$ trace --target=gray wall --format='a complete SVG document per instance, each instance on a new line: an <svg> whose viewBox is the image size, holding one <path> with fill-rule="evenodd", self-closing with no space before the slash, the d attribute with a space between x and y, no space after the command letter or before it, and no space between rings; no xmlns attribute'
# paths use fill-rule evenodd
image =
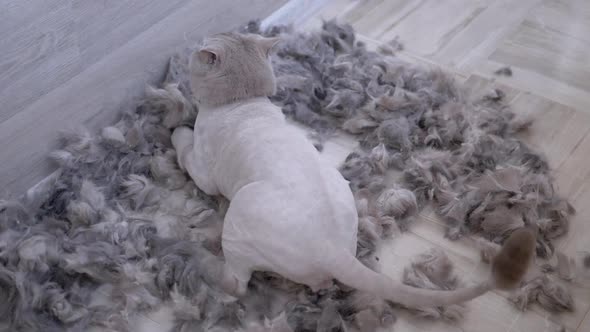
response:
<svg viewBox="0 0 590 332"><path fill-rule="evenodd" d="M146 83L155 83L162 77L168 57L175 51L195 42L204 35L230 29L252 18L263 18L279 8L287 0L39 0L0 0L0 198L18 195L54 170L46 155L56 146L56 139L60 130L72 129L80 125L96 130L114 121L122 108L130 106L143 92Z"/></svg>

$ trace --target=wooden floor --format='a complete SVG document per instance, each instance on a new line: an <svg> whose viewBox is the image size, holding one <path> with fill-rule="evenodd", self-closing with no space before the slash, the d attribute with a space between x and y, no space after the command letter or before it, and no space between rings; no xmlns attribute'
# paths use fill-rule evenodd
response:
<svg viewBox="0 0 590 332"><path fill-rule="evenodd" d="M296 22L299 27L310 29L318 26L322 20L336 17L353 25L361 38L373 48L398 36L406 49L399 55L410 62L443 67L472 89L503 88L516 112L533 114L536 122L525 140L547 155L554 169L559 191L570 199L578 211L568 235L558 242L558 250L577 259L582 251L590 251L590 144L590 4L588 0L414 0L292 0L268 18L267 22ZM112 110L124 106L129 97L138 94L144 82L157 78L168 55L177 46L211 32L221 30L253 16L265 16L275 10L282 1L250 1L236 9L233 0L213 2L182 0L156 1L0 0L0 140L0 184L6 192L21 192L49 171L44 159L57 130L82 122L96 128L112 120L116 113ZM393 327L393 331L514 331L525 332L558 331L562 326L569 331L590 331L590 279L579 278L568 285L576 301L576 312L552 316L538 307L523 313L515 310L503 292L492 292L467 304L470 312L459 324L425 321L402 315ZM381 250L382 270L396 278L412 256L436 245L447 250L464 280L475 280L487 271L469 238L454 242L443 239L444 226L430 213L424 212L408 233L394 239ZM337 165L354 147L355 141L343 135L327 143L323 157ZM138 320L136 331L167 331L171 323L170 313L165 309ZM503 66L512 67L513 77L496 77L493 72ZM112 26L101 23L107 16Z"/></svg>
<svg viewBox="0 0 590 332"><path fill-rule="evenodd" d="M123 108L133 106L143 93L146 84L159 82L166 69L165 65L171 54L198 41L203 35L232 29L252 18L265 18L288 0L240 0L240 7L232 0L123 0L0 0L0 143L0 197L20 194L52 171L54 167L47 161L47 153L55 147L58 131L74 128L83 125L93 131L113 122Z"/></svg>

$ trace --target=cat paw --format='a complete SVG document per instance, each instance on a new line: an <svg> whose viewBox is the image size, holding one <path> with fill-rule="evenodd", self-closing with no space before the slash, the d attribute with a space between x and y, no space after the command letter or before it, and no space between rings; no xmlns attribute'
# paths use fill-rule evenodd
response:
<svg viewBox="0 0 590 332"><path fill-rule="evenodd" d="M171 138L172 144L176 152L177 156L177 161L180 168L184 171L187 171L183 161L183 157L193 145L194 135L193 137L193 132L190 128L186 127L177 127L173 132Z"/></svg>
<svg viewBox="0 0 590 332"><path fill-rule="evenodd" d="M193 130L187 127L182 126L175 128L172 134L171 139L173 145L176 150L180 150L185 147L193 144L194 137Z"/></svg>

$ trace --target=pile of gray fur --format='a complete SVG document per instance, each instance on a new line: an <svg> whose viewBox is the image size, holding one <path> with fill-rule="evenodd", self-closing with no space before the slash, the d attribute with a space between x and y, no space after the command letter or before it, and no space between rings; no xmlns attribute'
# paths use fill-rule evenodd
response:
<svg viewBox="0 0 590 332"><path fill-rule="evenodd" d="M395 306L338 285L318 293L268 273L255 273L245 298L238 301L219 292L214 281L202 279L208 261L221 259L220 237L226 201L204 195L178 167L170 141L171 129L181 124L192 125L197 112L188 90L187 57L183 54L173 57L163 89L148 89L146 98L138 108L124 113L118 124L103 129L98 137L83 131L64 135L62 148L51 155L61 168L40 190L33 190L18 201L0 201L0 331L87 331L92 325L111 331L130 331L134 315L166 305L173 306L176 321L173 331L305 331L370 330L395 322ZM502 242L513 229L532 224L539 229L538 255L549 256L553 250L550 240L566 232L571 206L554 194L547 163L513 135L525 126L502 103L500 91L472 104L446 74L408 65L392 56L371 52L355 39L353 29L329 21L318 33L302 34L280 26L261 32L257 23L251 23L242 30L284 37L273 59L279 91L272 99L290 117L312 128L323 140L339 128L358 136L362 149L350 155L341 169L356 194L360 214L358 257L368 266L377 268L375 252L381 238L408 227L411 219L426 202L432 202L449 225L449 236L457 238L466 232L479 233L493 241ZM459 285L449 260L442 252L432 251L421 256L404 271L404 282L421 288L452 289ZM460 317L460 305L447 308L412 308L418 315L453 320ZM404 182L389 188L384 179L388 169L403 170Z"/></svg>

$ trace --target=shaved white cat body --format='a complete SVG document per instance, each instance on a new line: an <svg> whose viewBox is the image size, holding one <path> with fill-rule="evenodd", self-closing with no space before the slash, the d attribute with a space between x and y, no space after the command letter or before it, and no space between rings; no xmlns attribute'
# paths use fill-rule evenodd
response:
<svg viewBox="0 0 590 332"><path fill-rule="evenodd" d="M496 286L496 280L491 277L477 285L452 291L436 291L414 288L395 281L366 267L355 258L357 239L358 218L354 198L348 183L335 168L324 163L312 143L299 131L288 124L280 109L266 98L275 92L274 76L267 53L277 41L255 35L221 34L207 39L202 48L193 54L190 62L191 85L199 110L193 131L188 128L176 128L171 139L177 151L180 166L187 171L198 187L210 195L223 195L231 201L224 220L222 243L225 265L217 278L226 291L236 295L244 294L253 271L271 271L316 290L329 286L334 278L347 285L408 306L431 306L462 302L482 294Z"/></svg>
<svg viewBox="0 0 590 332"><path fill-rule="evenodd" d="M333 279L327 257L336 257L343 251L354 257L356 251L357 233L357 215L354 198L346 182L337 170L324 164L313 146L303 134L287 124L281 110L275 106L264 96L212 108L201 107L195 126L193 152L185 155L184 164L188 172L202 190L211 195L221 194L230 200L230 205L225 217L222 239L222 248L229 268L244 287L254 270L274 271L296 282L303 283L317 289Z"/></svg>

